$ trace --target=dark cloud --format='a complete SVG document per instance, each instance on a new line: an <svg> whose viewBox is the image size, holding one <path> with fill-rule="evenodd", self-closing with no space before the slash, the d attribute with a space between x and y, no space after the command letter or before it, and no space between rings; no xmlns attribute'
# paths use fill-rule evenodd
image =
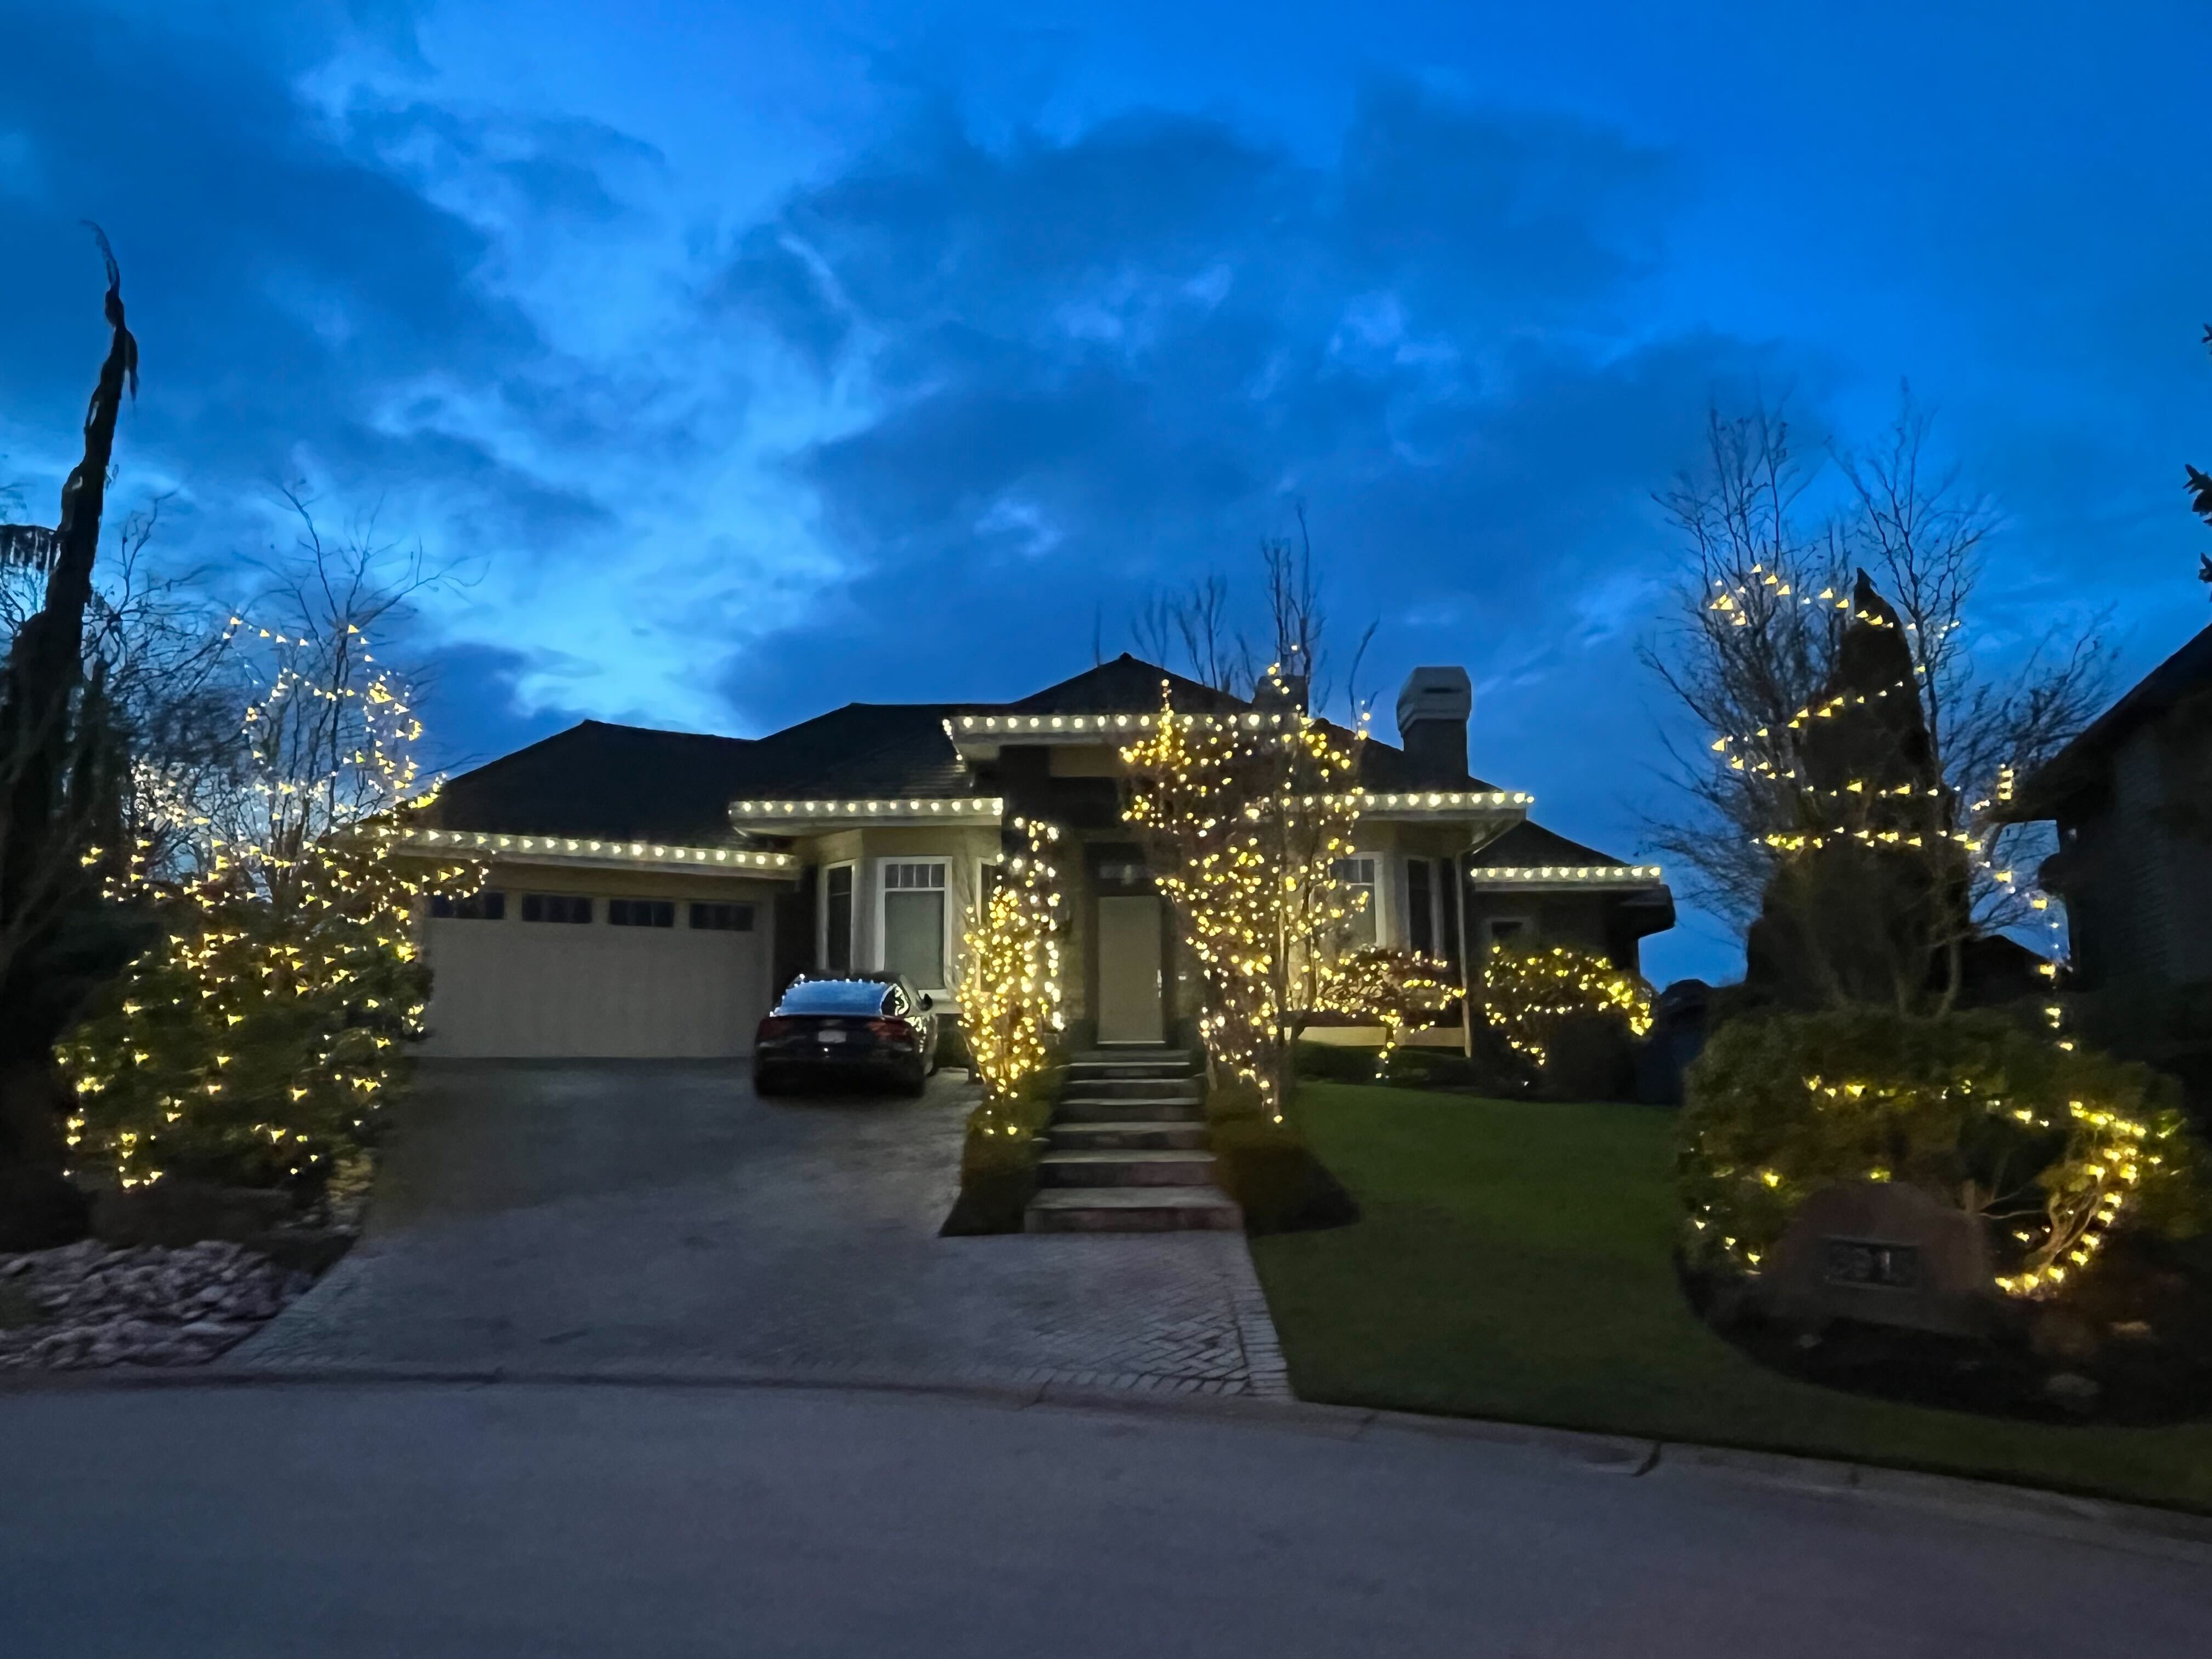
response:
<svg viewBox="0 0 2212 1659"><path fill-rule="evenodd" d="M714 306L773 330L826 369L866 369L885 399L883 416L794 459L841 548L872 574L834 612L748 659L730 684L744 707L775 716L798 713L813 689L779 671L859 640L854 676L871 696L987 694L1084 665L1097 631L1110 651L1127 643L1126 618L1148 586L1217 567L1243 571L1258 538L1284 530L1293 500L1308 501L1346 613L1383 616L1388 667L1442 658L1530 672L1530 640L1572 635L1589 585L1634 572L1651 489L1686 451L1713 380L1757 368L1759 355L1712 334L1639 342L1620 322L1661 253L1673 178L1666 159L1593 126L1498 118L1386 82L1369 88L1334 166L1315 167L1194 116L1125 116L1058 143L1028 134L988 149L946 121L927 122L750 232L711 296ZM943 635L980 629L995 648L948 668Z"/></svg>
<svg viewBox="0 0 2212 1659"><path fill-rule="evenodd" d="M79 219L97 218L116 243L144 370L143 393L130 413L125 461L143 477L167 470L199 504L207 532L246 537L247 505L273 483L313 471L342 490L457 490L484 526L553 541L604 516L573 478L549 482L490 441L481 410L470 421L440 418L438 398L474 398L520 425L536 383L565 372L532 320L484 279L494 245L473 221L434 203L398 162L473 154L532 211L604 219L617 210L592 169L621 146L571 122L526 132L410 106L326 116L296 91L294 74L310 54L299 35L198 34L144 13L114 12L94 21L55 9L9 7L0 66L0 313L27 320L0 359L0 408L22 429L69 434L100 347L96 264Z"/></svg>

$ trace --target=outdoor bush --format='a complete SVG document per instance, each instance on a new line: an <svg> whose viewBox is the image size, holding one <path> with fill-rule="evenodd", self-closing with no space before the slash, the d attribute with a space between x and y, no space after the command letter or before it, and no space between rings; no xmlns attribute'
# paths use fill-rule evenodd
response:
<svg viewBox="0 0 2212 1659"><path fill-rule="evenodd" d="M1249 1083L1236 1083L1210 1090L1206 1103L1210 1143L1218 1183L1243 1208L1249 1233L1267 1234L1342 1225L1357 1219L1358 1209L1349 1194L1313 1154L1303 1136L1290 1122L1275 1119L1266 1111L1259 1089Z"/></svg>
<svg viewBox="0 0 2212 1659"><path fill-rule="evenodd" d="M963 1146L960 1193L942 1231L950 1237L1022 1231L1029 1203L1036 1192L1037 1165L1044 1147L1044 1132L1054 1114L1066 1074L1064 1065L1026 1075L1003 1099L988 1099L969 1113Z"/></svg>
<svg viewBox="0 0 2212 1659"><path fill-rule="evenodd" d="M1358 1084L1372 1083L1376 1079L1379 1049L1371 1047L1301 1041L1294 1046L1294 1067L1297 1075L1302 1078Z"/></svg>
<svg viewBox="0 0 2212 1659"><path fill-rule="evenodd" d="M1651 988L1640 976L1615 967L1601 953L1572 945L1530 950L1494 950L1485 970L1484 1011L1486 1022L1521 1059L1534 1068L1553 1094L1577 1098L1617 1098L1632 1080L1632 1053L1627 1039L1649 1032L1653 1018Z"/></svg>
<svg viewBox="0 0 2212 1659"><path fill-rule="evenodd" d="M1689 1070L1678 1158L1687 1257L1695 1266L1753 1271L1808 1195L1833 1183L1869 1180L1907 1182L1989 1221L2006 1291L2049 1296L2089 1265L2113 1231L2127 1227L2182 1236L2204 1224L2204 1153L2185 1124L2171 1079L1982 1012L1924 1017L1857 1007L1819 1014L1751 1016L1723 1026Z"/></svg>

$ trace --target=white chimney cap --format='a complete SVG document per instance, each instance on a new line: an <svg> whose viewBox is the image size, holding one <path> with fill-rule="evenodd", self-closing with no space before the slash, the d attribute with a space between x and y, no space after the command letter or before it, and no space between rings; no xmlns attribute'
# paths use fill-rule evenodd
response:
<svg viewBox="0 0 2212 1659"><path fill-rule="evenodd" d="M1471 717L1473 707L1472 683L1465 668L1456 665L1418 666L1408 675L1396 704L1397 724L1401 738L1412 724L1428 720L1446 720L1463 724Z"/></svg>

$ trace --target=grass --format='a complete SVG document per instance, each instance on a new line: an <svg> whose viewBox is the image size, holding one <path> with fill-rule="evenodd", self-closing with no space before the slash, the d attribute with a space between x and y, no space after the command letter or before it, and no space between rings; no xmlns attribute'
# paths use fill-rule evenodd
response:
<svg viewBox="0 0 2212 1659"><path fill-rule="evenodd" d="M1310 1400L1498 1419L1844 1458L2042 1486L2212 1512L2212 1423L2154 1428L2041 1425L1891 1402L1821 1388L1767 1370L1721 1340L1690 1310L1678 1289L1670 1257L1677 1213L1671 1177L1673 1113L1651 1107L1497 1101L1311 1082L1301 1088L1296 1118L1317 1154L1358 1200L1363 1219L1346 1229L1255 1238L1251 1244L1299 1395Z"/></svg>

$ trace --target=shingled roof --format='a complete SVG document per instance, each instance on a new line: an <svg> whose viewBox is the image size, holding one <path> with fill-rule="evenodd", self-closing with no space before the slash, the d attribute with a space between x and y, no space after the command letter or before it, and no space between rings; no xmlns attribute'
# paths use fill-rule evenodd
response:
<svg viewBox="0 0 2212 1659"><path fill-rule="evenodd" d="M2201 631L2121 697L2111 708L2022 783L2003 816L2021 822L2058 816L2079 795L2103 787L2112 752L2141 726L2162 715L2185 697L2212 688L2212 626Z"/></svg>
<svg viewBox="0 0 2212 1659"><path fill-rule="evenodd" d="M1159 708L1164 681L1181 709L1224 714L1252 708L1250 702L1125 653L1015 702L986 703L851 703L755 740L588 720L447 781L434 811L441 828L719 845L732 841L727 804L741 798L943 798L973 793L975 782L947 736L946 720L963 714L1145 713ZM1496 787L1473 775L1445 776L1421 768L1399 748L1370 737L1364 750L1362 781L1376 791L1490 790ZM1612 860L1580 848L1583 859L1561 855L1507 861L1554 863Z"/></svg>

